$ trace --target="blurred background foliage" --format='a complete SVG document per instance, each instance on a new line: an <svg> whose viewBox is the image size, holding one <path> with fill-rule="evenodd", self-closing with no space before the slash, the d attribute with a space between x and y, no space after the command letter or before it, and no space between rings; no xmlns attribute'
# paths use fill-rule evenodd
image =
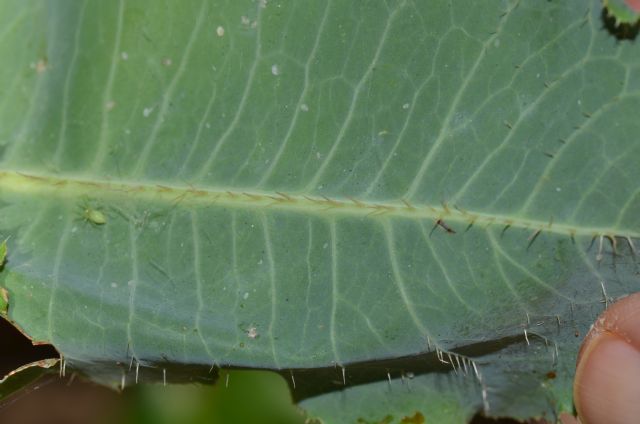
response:
<svg viewBox="0 0 640 424"><path fill-rule="evenodd" d="M84 381L77 375L71 374L62 379L54 372L6 399L0 399L0 424L211 424L301 424L305 422L303 411L293 404L288 386L280 375L266 371L221 371L216 385L185 384L181 385L141 384L127 389L122 393ZM23 364L45 358L58 357L52 346L34 346L9 323L0 318L0 377Z"/></svg>
<svg viewBox="0 0 640 424"><path fill-rule="evenodd" d="M292 404L287 385L279 375L264 371L233 371L221 373L219 381L215 386L183 385L164 386L160 385L141 386L125 392L127 415L123 421L128 424L171 424L178 423L193 424L216 423L220 424L235 423L280 424L302 424L305 420L302 412ZM226 383L227 374L229 376L228 385Z"/></svg>
<svg viewBox="0 0 640 424"><path fill-rule="evenodd" d="M7 424L207 424L233 424L240 423L263 424L304 424L305 418L302 411L292 404L287 385L279 375L264 371L230 371L229 384L225 385L227 373L221 371L221 380L214 386L190 384L180 385L138 385L121 393L81 381L76 377L61 379L57 376L52 376L0 405L0 423Z"/></svg>

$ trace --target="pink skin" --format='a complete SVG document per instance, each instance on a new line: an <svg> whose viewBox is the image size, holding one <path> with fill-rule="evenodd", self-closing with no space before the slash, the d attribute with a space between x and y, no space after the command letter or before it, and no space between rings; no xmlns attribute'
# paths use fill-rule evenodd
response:
<svg viewBox="0 0 640 424"><path fill-rule="evenodd" d="M574 385L574 399L581 424L623 424L640 422L640 293L635 293L616 302L600 315L585 339L578 356L576 374ZM561 417L561 421L566 424L579 422L566 414Z"/></svg>
<svg viewBox="0 0 640 424"><path fill-rule="evenodd" d="M626 4L633 10L636 12L640 12L640 0L626 0Z"/></svg>

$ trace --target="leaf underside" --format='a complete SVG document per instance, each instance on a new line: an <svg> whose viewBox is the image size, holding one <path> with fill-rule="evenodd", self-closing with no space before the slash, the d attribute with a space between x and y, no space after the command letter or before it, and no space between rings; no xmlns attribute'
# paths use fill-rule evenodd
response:
<svg viewBox="0 0 640 424"><path fill-rule="evenodd" d="M420 412L428 420L461 422L481 408L488 414L526 418L571 410L571 383L577 349L592 320L612 301L640 288L635 250L640 234L640 143L633 137L640 132L640 56L637 44L618 42L601 27L599 1L532 2L524 1L201 1L177 2L14 1L0 3L0 54L9 59L0 70L0 238L8 238L8 255L0 280L9 297L8 317L36 341L54 344L69 366L104 384L117 385L151 380L206 379L211 367L273 368L289 376L332 375L296 396L309 413L327 422L400 420Z"/></svg>

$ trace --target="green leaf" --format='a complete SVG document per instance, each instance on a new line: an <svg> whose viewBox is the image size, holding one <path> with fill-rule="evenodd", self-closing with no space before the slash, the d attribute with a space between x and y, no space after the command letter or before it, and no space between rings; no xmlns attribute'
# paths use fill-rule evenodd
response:
<svg viewBox="0 0 640 424"><path fill-rule="evenodd" d="M452 375L434 374L426 374L402 381L400 379L389 382L380 382L348 389L339 396L332 394L323 395L304 402L302 406L312 415L321 416L324 422L339 423L387 424L396 423L458 423L467 422L482 405L482 400L474 384Z"/></svg>
<svg viewBox="0 0 640 424"><path fill-rule="evenodd" d="M281 370L311 414L329 422L412 418L417 411L434 421L450 410L450 421L462 420L480 408L488 415L549 416L571 408L571 382L578 345L596 316L612 301L640 288L635 248L640 234L640 146L632 136L640 131L640 57L638 44L619 42L602 27L599 1L532 2L524 1L276 1L126 2L13 0L0 3L0 56L11 59L0 70L0 233L9 238L10 260L0 274L0 285L10 294L9 317L36 341L53 343L68 366L111 386L148 381L208 380L210 368L230 366ZM411 395L399 388L410 373L416 376Z"/></svg>
<svg viewBox="0 0 640 424"><path fill-rule="evenodd" d="M615 17L617 24L635 24L640 18L640 7L637 1L631 0L604 0L603 2L608 12Z"/></svg>

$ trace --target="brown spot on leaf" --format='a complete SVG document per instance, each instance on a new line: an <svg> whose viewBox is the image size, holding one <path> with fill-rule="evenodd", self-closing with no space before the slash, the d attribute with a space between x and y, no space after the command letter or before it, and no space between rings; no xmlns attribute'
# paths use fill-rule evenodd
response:
<svg viewBox="0 0 640 424"><path fill-rule="evenodd" d="M422 413L418 411L416 411L414 415L410 417L404 417L401 421L402 424L423 424L425 423L425 419Z"/></svg>
<svg viewBox="0 0 640 424"><path fill-rule="evenodd" d="M43 59L38 60L38 62L33 65L33 66L38 74L43 74L48 68L48 62L46 58L41 58Z"/></svg>
<svg viewBox="0 0 640 424"><path fill-rule="evenodd" d="M382 420L378 421L370 421L366 420L363 418L358 418L357 421L358 424L390 424L393 420L393 416L389 415L386 415Z"/></svg>

